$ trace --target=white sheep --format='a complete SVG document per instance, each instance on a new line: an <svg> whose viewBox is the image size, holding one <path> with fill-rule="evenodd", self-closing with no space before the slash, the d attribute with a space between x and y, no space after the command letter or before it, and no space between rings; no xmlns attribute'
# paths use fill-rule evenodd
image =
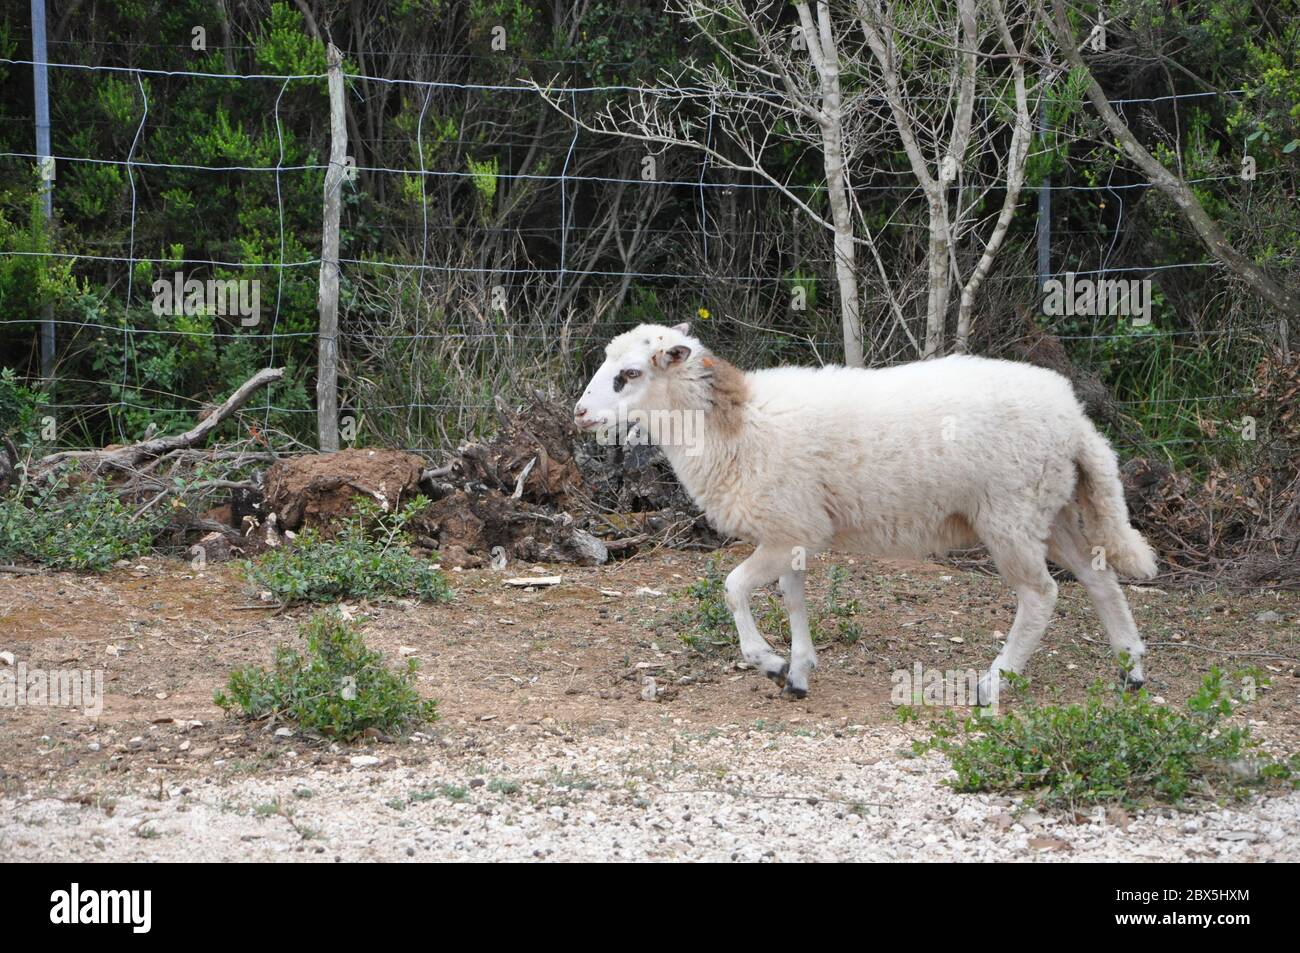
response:
<svg viewBox="0 0 1300 953"><path fill-rule="evenodd" d="M582 430L625 428L631 423L660 446L685 489L719 531L757 544L754 552L728 575L725 588L745 661L780 683L788 697L803 698L816 662L804 596L805 558L829 549L911 558L984 543L1019 603L1005 646L979 682L981 704L996 699L1003 672L1021 673L1052 616L1058 588L1047 568L1048 558L1073 573L1089 592L1116 654L1127 656L1129 684L1142 684L1144 649L1115 573L1149 579L1156 571L1155 554L1129 521L1114 452L1085 415L1067 379L1048 369L1007 361L961 355L878 370L787 367L745 372L714 355L684 325L642 325L611 340L605 358L575 409L575 421ZM790 617L791 647L789 665L759 633L748 605L751 591L778 579Z"/></svg>

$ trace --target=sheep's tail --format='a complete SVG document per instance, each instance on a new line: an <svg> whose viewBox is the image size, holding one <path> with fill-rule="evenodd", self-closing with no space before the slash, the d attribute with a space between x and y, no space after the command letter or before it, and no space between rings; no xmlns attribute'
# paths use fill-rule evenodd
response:
<svg viewBox="0 0 1300 953"><path fill-rule="evenodd" d="M1101 547L1107 564L1122 575L1147 580L1157 573L1156 555L1144 537L1130 524L1115 452L1090 421L1085 418L1082 439L1076 458L1080 476L1076 492L1077 500L1082 517L1084 535L1091 546Z"/></svg>

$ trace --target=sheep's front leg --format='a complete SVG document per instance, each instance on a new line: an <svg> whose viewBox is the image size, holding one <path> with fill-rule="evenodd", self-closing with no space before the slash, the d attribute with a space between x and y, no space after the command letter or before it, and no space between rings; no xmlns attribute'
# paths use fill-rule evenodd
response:
<svg viewBox="0 0 1300 953"><path fill-rule="evenodd" d="M754 589L776 580L789 566L789 550L760 545L751 556L734 569L727 577L725 587L727 605L734 615L742 654L745 661L776 681L784 679L788 669L785 659L774 651L758 630L750 610L749 599Z"/></svg>
<svg viewBox="0 0 1300 953"><path fill-rule="evenodd" d="M790 663L783 694L791 699L801 699L807 696L810 674L817 664L817 658L811 635L805 598L805 585L806 571L789 569L778 578L790 619L791 641Z"/></svg>

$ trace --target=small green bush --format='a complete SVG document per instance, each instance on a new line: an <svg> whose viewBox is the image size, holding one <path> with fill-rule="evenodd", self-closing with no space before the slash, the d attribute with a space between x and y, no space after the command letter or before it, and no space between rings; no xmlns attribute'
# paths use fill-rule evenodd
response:
<svg viewBox="0 0 1300 953"><path fill-rule="evenodd" d="M118 560L138 557L149 552L162 525L160 518L148 513L137 516L105 482L97 481L69 489L65 481L60 480L33 494L28 494L25 487L17 487L0 500L0 561L30 561L61 569L102 571L111 568Z"/></svg>
<svg viewBox="0 0 1300 953"><path fill-rule="evenodd" d="M214 693L214 702L228 712L237 708L248 719L263 719L274 715L294 722L302 729L348 742L372 728L385 734L400 734L437 719L436 701L421 699L414 686L417 662L410 658L403 669L393 670L385 666L381 654L367 647L359 630L333 611L319 612L300 628L307 641L306 655L284 646L277 648L272 669L250 666L240 667L230 674L226 690Z"/></svg>
<svg viewBox="0 0 1300 953"><path fill-rule="evenodd" d="M12 368L5 367L0 370L0 436L27 433L29 438L17 440L21 444L33 443L41 406L47 398L43 392L23 385Z"/></svg>
<svg viewBox="0 0 1300 953"><path fill-rule="evenodd" d="M929 740L915 743L917 753L938 749L948 757L957 776L952 787L963 792L1029 792L1040 806L1074 808L1097 804L1143 805L1153 803L1179 804L1191 796L1238 797L1264 781L1292 779L1296 766L1259 755L1246 727L1225 724L1234 704L1222 673L1215 667L1182 711L1152 703L1144 689L1132 694L1094 684L1083 704L1026 706L1001 716L973 716L960 723L951 711Z"/></svg>
<svg viewBox="0 0 1300 953"><path fill-rule="evenodd" d="M304 530L292 544L270 552L246 565L247 578L260 589L269 590L281 603L308 602L331 602L346 598L413 597L430 602L448 601L452 593L442 573L428 562L413 555L409 549L411 542L403 527L429 503L426 499L415 500L396 513L386 515L371 501L359 498L353 513L333 539L325 539L317 530Z"/></svg>

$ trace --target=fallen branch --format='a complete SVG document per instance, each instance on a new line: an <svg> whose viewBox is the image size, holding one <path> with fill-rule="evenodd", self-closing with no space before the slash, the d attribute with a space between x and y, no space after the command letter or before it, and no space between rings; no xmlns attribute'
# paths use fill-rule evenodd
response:
<svg viewBox="0 0 1300 953"><path fill-rule="evenodd" d="M178 435L152 438L124 447L107 450L85 451L65 451L49 455L41 459L38 465L43 470L69 459L80 459L93 461L96 470L105 465L121 469L131 469L148 459L155 458L176 450L186 450L201 442L246 403L250 396L263 386L283 377L284 368L264 368L247 380L218 407L191 429Z"/></svg>

